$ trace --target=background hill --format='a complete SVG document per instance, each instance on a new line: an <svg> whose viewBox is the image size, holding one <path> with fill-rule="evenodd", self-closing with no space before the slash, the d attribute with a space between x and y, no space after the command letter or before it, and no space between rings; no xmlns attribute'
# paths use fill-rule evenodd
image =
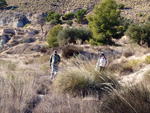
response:
<svg viewBox="0 0 150 113"><path fill-rule="evenodd" d="M6 0L9 6L15 6L19 8L15 9L20 11L35 12L46 12L50 10L54 10L55 11L63 14L69 11L69 12L73 12L80 8L83 8L89 10L87 11L92 11L94 8L94 6L99 4L99 3L104 0ZM118 4L119 3L123 3L125 5L125 9L122 10L122 14L126 17L130 19L132 19L136 21L136 22L140 21L145 21L149 15L150 10L149 8L150 4L149 0L116 0Z"/></svg>

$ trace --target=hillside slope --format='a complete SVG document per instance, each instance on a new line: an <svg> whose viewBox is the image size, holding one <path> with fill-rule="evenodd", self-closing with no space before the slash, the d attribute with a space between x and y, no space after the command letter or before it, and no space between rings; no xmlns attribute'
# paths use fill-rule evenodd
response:
<svg viewBox="0 0 150 113"><path fill-rule="evenodd" d="M59 12L63 14L67 12L75 12L77 9L82 8L89 10L87 11L92 11L94 8L94 6L99 4L99 3L104 0L6 0L9 6L15 6L19 8L15 9L20 11L35 12L46 12L50 10L55 10L53 11ZM137 22L142 22L146 20L149 15L149 11L150 11L149 7L150 5L150 1L148 0L116 0L118 4L123 3L125 5L125 9L124 9L121 11L123 16L127 17L127 18L135 20ZM142 14L142 16L139 16L139 14Z"/></svg>

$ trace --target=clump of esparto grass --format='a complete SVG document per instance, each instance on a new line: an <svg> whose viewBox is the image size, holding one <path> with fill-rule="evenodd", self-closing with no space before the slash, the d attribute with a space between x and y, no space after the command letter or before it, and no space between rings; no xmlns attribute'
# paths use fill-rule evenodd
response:
<svg viewBox="0 0 150 113"><path fill-rule="evenodd" d="M147 87L147 85L142 84L138 84L138 85L130 87L125 87L117 91L118 90L114 90L110 95L107 95L103 98L100 110L100 113L149 113L150 109L150 97L149 99L150 95L149 87Z"/></svg>
<svg viewBox="0 0 150 113"><path fill-rule="evenodd" d="M122 61L124 62L114 64L114 63L110 65L109 66L109 70L111 70L111 71L119 73L121 75L126 75L138 70L143 66L144 62L144 60L138 59L136 60Z"/></svg>
<svg viewBox="0 0 150 113"><path fill-rule="evenodd" d="M145 62L146 64L150 64L150 56L146 56L145 58Z"/></svg>
<svg viewBox="0 0 150 113"><path fill-rule="evenodd" d="M89 94L96 94L101 95L103 91L104 90L108 88L109 89L113 88L111 87L116 87L118 83L117 81L117 77L112 73L107 71L107 70L102 73L98 72L100 71L95 70L95 64L92 64L92 61L79 61L76 59L74 60L78 61L75 63L74 61L74 64L67 67L58 74L55 80L53 86L54 84L54 89L56 89L58 91L76 96L78 95L82 96L86 96Z"/></svg>
<svg viewBox="0 0 150 113"><path fill-rule="evenodd" d="M0 79L0 89L1 91L0 96L1 100L0 102L1 106L0 107L0 111L3 113L11 113L9 112L19 113L24 112L24 109L26 109L26 105L28 101L30 101L31 98L35 95L34 90L34 79L32 77L22 76L16 76L10 73L8 76L2 76L1 74Z"/></svg>
<svg viewBox="0 0 150 113"><path fill-rule="evenodd" d="M82 100L79 98L74 98L63 95L52 93L51 94L45 95L39 104L33 111L35 113L46 113L44 112L51 113L80 113L81 111L81 104Z"/></svg>

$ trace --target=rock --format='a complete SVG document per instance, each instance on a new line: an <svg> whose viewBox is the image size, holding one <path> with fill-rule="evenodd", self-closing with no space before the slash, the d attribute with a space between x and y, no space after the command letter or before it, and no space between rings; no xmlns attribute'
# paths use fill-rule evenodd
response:
<svg viewBox="0 0 150 113"><path fill-rule="evenodd" d="M4 29L3 31L3 35L15 35L16 33L15 29Z"/></svg>
<svg viewBox="0 0 150 113"><path fill-rule="evenodd" d="M16 46L11 48L5 52L8 54L32 54L34 52L40 52L41 46L36 44L20 44Z"/></svg>
<svg viewBox="0 0 150 113"><path fill-rule="evenodd" d="M0 26L2 27L3 26L7 26L17 28L24 27L25 25L30 23L30 22L24 14L22 14L15 12L11 13L13 12L9 13L11 12L4 12L0 14Z"/></svg>
<svg viewBox="0 0 150 113"><path fill-rule="evenodd" d="M36 39L34 38L26 38L28 39L24 39L20 40L20 43L31 43L36 41Z"/></svg>

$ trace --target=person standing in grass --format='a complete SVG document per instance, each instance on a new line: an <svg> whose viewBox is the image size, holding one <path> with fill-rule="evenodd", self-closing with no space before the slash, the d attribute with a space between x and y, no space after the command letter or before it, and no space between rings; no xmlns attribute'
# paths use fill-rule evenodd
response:
<svg viewBox="0 0 150 113"><path fill-rule="evenodd" d="M96 69L101 72L101 71L105 71L104 70L108 64L108 61L104 54L105 53L102 53L98 60L97 64L96 65Z"/></svg>
<svg viewBox="0 0 150 113"><path fill-rule="evenodd" d="M55 49L54 51L50 58L50 66L52 70L51 73L51 80L55 80L54 79L58 71L58 66L60 62L60 57Z"/></svg>

